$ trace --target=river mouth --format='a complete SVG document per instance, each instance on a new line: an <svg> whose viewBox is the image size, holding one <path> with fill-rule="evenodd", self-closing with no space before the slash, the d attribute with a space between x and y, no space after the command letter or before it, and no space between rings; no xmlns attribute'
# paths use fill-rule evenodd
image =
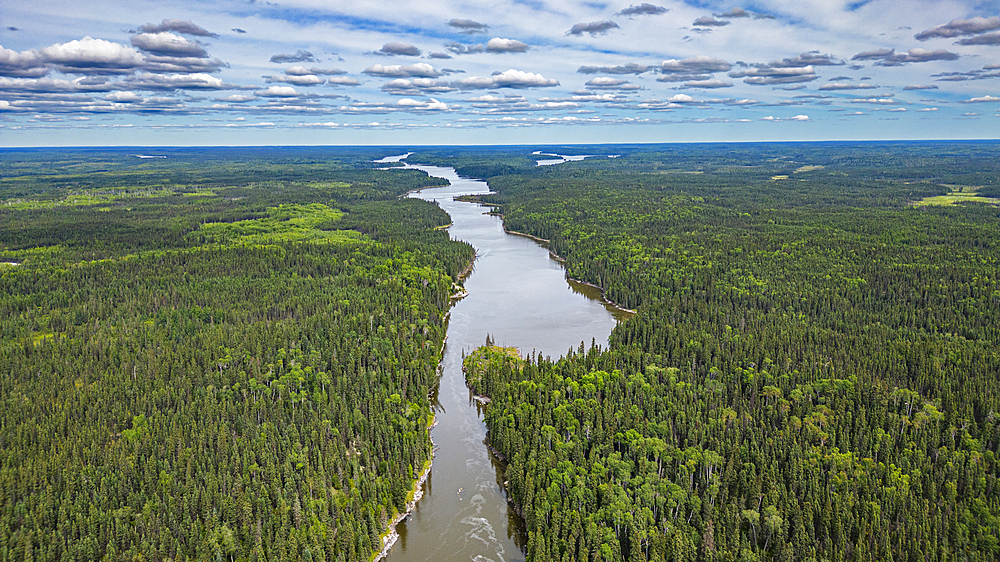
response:
<svg viewBox="0 0 1000 562"><path fill-rule="evenodd" d="M468 294L451 307L440 381L432 398L437 422L431 433L436 449L431 471L424 485L424 495L407 518L395 527L399 537L386 558L392 561L427 560L437 562L525 561L526 536L523 522L508 502L503 484L503 463L488 451L482 406L465 385L462 363L463 355L486 343L487 334L498 345L517 347L523 355L534 353L555 358L593 343L606 348L611 331L617 323L612 307L602 302L597 288L567 281L561 263L551 257L546 247L531 239L506 233L499 217L487 214L489 209L476 203L453 200L457 195L484 194L490 190L484 181L459 177L451 167L408 166L451 181L449 186L423 189L408 196L436 202L451 216L450 236L474 245L478 254L472 271L464 282ZM401 161L405 156L383 159L384 163Z"/></svg>

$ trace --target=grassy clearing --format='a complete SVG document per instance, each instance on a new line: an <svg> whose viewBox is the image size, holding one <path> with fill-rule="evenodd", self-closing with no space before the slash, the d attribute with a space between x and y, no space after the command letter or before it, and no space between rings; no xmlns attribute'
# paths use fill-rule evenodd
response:
<svg viewBox="0 0 1000 562"><path fill-rule="evenodd" d="M1000 198L994 198L979 196L978 191L979 187L973 186L944 186L952 189L948 194L944 195L929 197L920 200L913 203L914 206L924 206L928 205L937 206L952 206L961 203L967 202L1000 205Z"/></svg>
<svg viewBox="0 0 1000 562"><path fill-rule="evenodd" d="M300 205L296 204L287 204L269 208L267 217L229 223L221 222L204 224L196 231L188 235L195 238L201 243L214 244L249 243L272 243L284 241L321 240L332 242L360 241L364 236L354 231L328 230L319 230L318 226L338 219L343 215L342 211L319 204Z"/></svg>
<svg viewBox="0 0 1000 562"><path fill-rule="evenodd" d="M159 188L127 189L95 189L70 192L60 199L9 199L0 203L4 207L16 210L26 210L49 209L57 207L80 206L91 206L125 200L144 198L165 197L176 195L181 195L187 197L196 197L215 196L215 192L210 189L197 189L193 191L180 191L172 187L163 187Z"/></svg>
<svg viewBox="0 0 1000 562"><path fill-rule="evenodd" d="M802 173L821 170L826 167L822 165L805 165L793 171L793 173Z"/></svg>

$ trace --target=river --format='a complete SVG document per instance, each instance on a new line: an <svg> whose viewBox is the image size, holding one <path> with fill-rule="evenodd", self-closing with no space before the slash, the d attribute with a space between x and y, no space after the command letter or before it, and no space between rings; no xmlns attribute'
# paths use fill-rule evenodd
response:
<svg viewBox="0 0 1000 562"><path fill-rule="evenodd" d="M622 313L601 302L598 289L567 281L562 267L542 245L526 237L504 233L500 217L485 214L489 209L477 204L452 200L456 195L489 193L484 181L458 177L452 167L408 166L451 181L448 187L424 189L409 196L437 202L452 217L451 237L474 245L478 253L472 274L464 281L468 295L451 308L440 383L433 398L437 424L432 430L432 438L437 448L422 497L410 515L396 526L399 536L386 559L392 562L422 561L447 562L524 561L526 538L522 521L510 507L502 490L502 465L488 452L481 408L464 383L462 355L484 344L488 333L497 344L556 358L584 342L588 348L593 340L603 347ZM405 156L385 158L383 162L401 162Z"/></svg>

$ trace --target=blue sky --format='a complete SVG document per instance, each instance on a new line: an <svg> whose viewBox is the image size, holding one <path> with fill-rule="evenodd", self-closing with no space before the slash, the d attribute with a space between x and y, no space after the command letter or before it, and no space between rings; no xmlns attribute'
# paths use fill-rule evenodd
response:
<svg viewBox="0 0 1000 562"><path fill-rule="evenodd" d="M97 10L92 3L43 0L6 0L0 22L0 146L347 144L468 144L997 138L1000 131L1000 15L997 1L807 0L621 2L544 0L332 1L325 0L251 1L103 0Z"/></svg>

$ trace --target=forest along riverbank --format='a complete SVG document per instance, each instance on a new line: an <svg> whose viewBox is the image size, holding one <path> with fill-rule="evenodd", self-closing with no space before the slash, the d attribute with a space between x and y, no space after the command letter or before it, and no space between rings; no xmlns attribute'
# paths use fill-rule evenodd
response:
<svg viewBox="0 0 1000 562"><path fill-rule="evenodd" d="M408 166L448 180L451 186L424 189L409 196L436 202L452 217L451 237L471 244L478 250L475 264L464 285L468 293L451 308L440 383L433 397L437 425L430 431L436 450L421 499L396 527L398 538L388 550L388 561L480 562L523 561L525 540L523 523L507 501L504 489L502 462L488 451L481 405L465 385L462 363L463 355L484 344L488 333L497 345L518 347L524 355L533 352L555 357L594 341L604 347L616 321L611 309L598 300L599 292L568 283L560 263L550 257L546 248L530 239L505 233L500 217L487 214L488 209L472 202L454 201L456 195L489 193L484 181L458 177L452 167ZM386 162L403 161L407 154L382 160Z"/></svg>

